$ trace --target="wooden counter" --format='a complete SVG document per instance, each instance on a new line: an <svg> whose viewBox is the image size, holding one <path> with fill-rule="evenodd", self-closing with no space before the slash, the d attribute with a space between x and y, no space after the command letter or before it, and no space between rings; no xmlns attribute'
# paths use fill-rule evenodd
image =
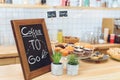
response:
<svg viewBox="0 0 120 80"><path fill-rule="evenodd" d="M17 46L0 46L0 65L12 64L19 63L19 58L18 53L16 47ZM102 51L103 50L104 51L110 48L111 47L120 47L120 44L113 44L108 43L104 44L89 44L91 45L96 49ZM84 43L82 42L79 44L83 45L87 45L90 43Z"/></svg>
<svg viewBox="0 0 120 80"><path fill-rule="evenodd" d="M107 43L103 44L90 44L92 45L97 49L108 49L114 47L120 47L120 44L114 44L110 43Z"/></svg>
<svg viewBox="0 0 120 80"><path fill-rule="evenodd" d="M0 46L0 65L12 64L19 63L19 58L18 53L16 47L17 46Z"/></svg>
<svg viewBox="0 0 120 80"><path fill-rule="evenodd" d="M17 51L16 46L0 46L0 58L10 57L14 57L18 56L18 52Z"/></svg>
<svg viewBox="0 0 120 80"><path fill-rule="evenodd" d="M115 61L111 59L110 58L107 62L101 63L89 63L81 61L80 62L79 74L76 76L70 76L66 74L66 70L64 68L64 74L61 76L55 76L50 73L52 72L49 72L45 74L33 79L34 80L120 80L120 62ZM24 80L23 74L22 71L20 64L13 64L15 65L0 66L0 80Z"/></svg>
<svg viewBox="0 0 120 80"><path fill-rule="evenodd" d="M0 46L0 58L11 57L17 57L18 56L18 52L17 51L16 46ZM105 44L90 44L93 46L97 49L107 49L111 47L120 47L120 44L113 44L107 43ZM90 43L81 43L82 45L86 45Z"/></svg>

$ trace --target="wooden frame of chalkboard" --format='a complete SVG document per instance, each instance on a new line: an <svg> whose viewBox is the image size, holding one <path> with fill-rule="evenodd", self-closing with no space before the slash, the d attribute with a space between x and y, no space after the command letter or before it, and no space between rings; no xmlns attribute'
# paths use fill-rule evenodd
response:
<svg viewBox="0 0 120 80"><path fill-rule="evenodd" d="M22 20L11 20L11 23L15 39L17 47L18 52L19 54L22 67L25 80L30 80L40 75L50 71L51 58L52 50L48 34L46 26L44 19L24 19Z"/></svg>

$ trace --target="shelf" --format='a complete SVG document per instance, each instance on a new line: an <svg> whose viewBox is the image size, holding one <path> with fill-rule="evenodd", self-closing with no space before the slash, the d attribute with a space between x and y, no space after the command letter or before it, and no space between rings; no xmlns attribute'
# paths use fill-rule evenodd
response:
<svg viewBox="0 0 120 80"><path fill-rule="evenodd" d="M69 7L64 6L66 7L59 6L55 6L54 8L58 8L67 9L77 9L90 10L120 10L120 8L111 8L99 7L75 7L67 6Z"/></svg>
<svg viewBox="0 0 120 80"><path fill-rule="evenodd" d="M65 6L54 6L42 5L38 4L34 5L35 4L31 5L33 4L0 4L0 7L5 8L39 8L48 9L46 8L50 9L48 8L62 9L77 9L90 10L120 10L120 6L119 8L112 8L98 7L79 7Z"/></svg>
<svg viewBox="0 0 120 80"><path fill-rule="evenodd" d="M44 5L34 5L30 4L32 5L28 4L0 4L0 7L5 8L52 8L52 7Z"/></svg>

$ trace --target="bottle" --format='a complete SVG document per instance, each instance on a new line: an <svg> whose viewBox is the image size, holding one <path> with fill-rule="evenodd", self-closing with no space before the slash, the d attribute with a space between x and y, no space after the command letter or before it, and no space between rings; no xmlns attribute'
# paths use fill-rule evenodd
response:
<svg viewBox="0 0 120 80"><path fill-rule="evenodd" d="M88 0L83 0L83 6L88 7L89 7L90 1Z"/></svg>
<svg viewBox="0 0 120 80"><path fill-rule="evenodd" d="M62 0L61 4L62 6L66 6L66 0Z"/></svg>
<svg viewBox="0 0 120 80"><path fill-rule="evenodd" d="M67 6L70 6L70 0L67 0Z"/></svg>
<svg viewBox="0 0 120 80"><path fill-rule="evenodd" d="M104 28L104 40L106 44L108 40L109 31L109 28Z"/></svg>
<svg viewBox="0 0 120 80"><path fill-rule="evenodd" d="M106 2L106 6L109 8L111 8L113 3L113 0L107 0Z"/></svg>
<svg viewBox="0 0 120 80"><path fill-rule="evenodd" d="M41 0L41 4L44 5L42 4L46 4L46 0Z"/></svg>
<svg viewBox="0 0 120 80"><path fill-rule="evenodd" d="M57 39L59 43L62 43L63 41L63 33L61 29L59 29L57 35Z"/></svg>
<svg viewBox="0 0 120 80"><path fill-rule="evenodd" d="M106 0L101 0L101 7L106 7Z"/></svg>
<svg viewBox="0 0 120 80"><path fill-rule="evenodd" d="M119 7L118 1L117 0L113 0L112 7L114 8Z"/></svg>
<svg viewBox="0 0 120 80"><path fill-rule="evenodd" d="M115 34L110 34L110 43L114 43L115 41Z"/></svg>
<svg viewBox="0 0 120 80"><path fill-rule="evenodd" d="M79 4L79 0L70 0L70 6L78 6Z"/></svg>
<svg viewBox="0 0 120 80"><path fill-rule="evenodd" d="M78 2L80 8L81 6L82 8L82 0L79 0L79 4Z"/></svg>
<svg viewBox="0 0 120 80"><path fill-rule="evenodd" d="M12 4L12 0L5 0L5 3Z"/></svg>
<svg viewBox="0 0 120 80"><path fill-rule="evenodd" d="M92 7L97 7L96 0L92 0L88 1L90 2L89 6Z"/></svg>
<svg viewBox="0 0 120 80"><path fill-rule="evenodd" d="M99 36L99 41L97 41L101 44L104 43L104 34L102 32Z"/></svg>
<svg viewBox="0 0 120 80"><path fill-rule="evenodd" d="M96 0L96 5L97 7L101 7L101 0Z"/></svg>

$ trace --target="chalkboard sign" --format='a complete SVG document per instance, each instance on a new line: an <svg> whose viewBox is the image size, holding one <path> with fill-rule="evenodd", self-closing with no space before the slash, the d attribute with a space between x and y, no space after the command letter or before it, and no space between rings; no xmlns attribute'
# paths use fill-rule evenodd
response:
<svg viewBox="0 0 120 80"><path fill-rule="evenodd" d="M55 18L56 16L56 11L48 11L47 14L48 18Z"/></svg>
<svg viewBox="0 0 120 80"><path fill-rule="evenodd" d="M66 11L59 11L59 17L67 17L68 16L68 12Z"/></svg>
<svg viewBox="0 0 120 80"><path fill-rule="evenodd" d="M15 39L21 62L23 71L24 73L25 80L29 80L33 78L49 71L50 71L51 57L50 58L52 51L51 47L50 42L47 31L44 19L27 19L25 20L13 20L11 21L12 25L12 28L14 33Z"/></svg>

